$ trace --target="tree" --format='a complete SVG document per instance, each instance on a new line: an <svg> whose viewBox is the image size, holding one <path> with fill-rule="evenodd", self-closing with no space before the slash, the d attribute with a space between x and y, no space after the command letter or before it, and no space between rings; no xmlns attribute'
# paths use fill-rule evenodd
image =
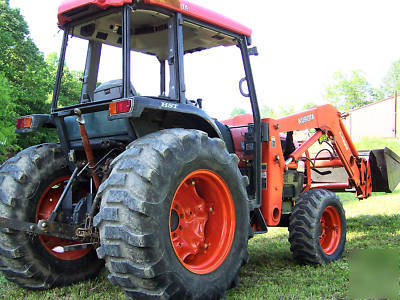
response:
<svg viewBox="0 0 400 300"><path fill-rule="evenodd" d="M290 115L296 112L296 110L293 105L288 105L284 106L279 104L278 109L277 117L282 117Z"/></svg>
<svg viewBox="0 0 400 300"><path fill-rule="evenodd" d="M77 71L70 71L66 64L64 67L63 74L59 96L58 102L59 106L66 106L71 105L78 104L81 96L81 91L82 83L80 79L83 77L83 72ZM55 52L48 54L46 59L46 63L48 64L50 72L50 77L55 81L59 61Z"/></svg>
<svg viewBox="0 0 400 300"><path fill-rule="evenodd" d="M318 104L314 103L316 102L310 101L303 105L303 110L308 110L314 107L318 106Z"/></svg>
<svg viewBox="0 0 400 300"><path fill-rule="evenodd" d="M231 117L233 117L237 115L243 114L247 114L246 113L245 109L244 109L240 107L237 107L233 109L231 113Z"/></svg>
<svg viewBox="0 0 400 300"><path fill-rule="evenodd" d="M394 62L393 62L383 80L383 83L381 91L384 97L390 97L394 95L394 91L399 91L400 89L400 59Z"/></svg>
<svg viewBox="0 0 400 300"><path fill-rule="evenodd" d="M10 152L17 150L16 142L15 125L15 120L17 116L14 111L14 105L11 96L12 92L9 87L9 83L4 74L0 72L0 161L4 161L7 156L6 155Z"/></svg>
<svg viewBox="0 0 400 300"><path fill-rule="evenodd" d="M378 90L372 87L360 70L356 70L347 75L340 72L333 73L332 82L327 88L326 97L327 101L331 103L341 110L348 110L368 104L381 99L382 93Z"/></svg>
<svg viewBox="0 0 400 300"><path fill-rule="evenodd" d="M52 84L48 67L44 60L43 56L38 49L29 36L28 26L19 10L10 7L8 0L0 0L0 71L2 74L2 84L7 83L6 92L9 98L8 101L13 103L9 106L11 110L6 112L9 115L15 114L12 118L33 113L48 113L50 104L45 102L51 91ZM17 136L14 146L25 148L34 144L42 143L48 141L48 134L43 132L39 132L30 135L28 140L25 136ZM7 127L2 129L7 131L11 137L14 128Z"/></svg>
<svg viewBox="0 0 400 300"><path fill-rule="evenodd" d="M274 110L269 106L265 105L262 105L260 108L261 119L262 118L276 118L276 114Z"/></svg>

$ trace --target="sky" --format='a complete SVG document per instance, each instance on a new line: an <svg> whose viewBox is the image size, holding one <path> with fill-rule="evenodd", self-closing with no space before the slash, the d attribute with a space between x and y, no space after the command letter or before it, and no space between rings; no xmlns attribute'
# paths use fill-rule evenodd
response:
<svg viewBox="0 0 400 300"><path fill-rule="evenodd" d="M353 70L361 70L374 86L379 86L391 63L400 58L400 39L398 35L400 24L398 16L400 9L400 1L396 0L260 0L243 1L234 0L191 0L195 3L221 13L253 29L253 44L258 48L260 56L251 58L259 104L276 109L280 106L293 106L299 109L307 102L323 103L326 89L330 82L332 74L337 71L348 73ZM202 98L207 112L212 116L221 119L227 119L234 107L242 107L250 111L249 100L240 96L238 89L238 82L244 75L239 51L235 47L221 48L190 55L185 60L185 76L188 94L191 99ZM37 1L10 0L11 6L20 8L29 26L32 38L41 51L46 55L54 51L59 52L62 34L57 27L57 10L60 0L41 0L39 6ZM144 95L159 86L158 82L151 82L154 74L158 75L158 66L149 58L138 56L133 60L139 70L133 75L134 87ZM104 56L104 69L100 76L102 80L115 79L106 77L120 74L120 60L110 52ZM70 68L83 64L86 52L81 50L71 55Z"/></svg>

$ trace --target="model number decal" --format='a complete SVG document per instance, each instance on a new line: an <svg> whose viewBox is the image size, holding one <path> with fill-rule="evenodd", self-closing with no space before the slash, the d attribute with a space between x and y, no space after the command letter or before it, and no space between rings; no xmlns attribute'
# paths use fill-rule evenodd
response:
<svg viewBox="0 0 400 300"><path fill-rule="evenodd" d="M161 105L162 108L175 109L179 108L178 107L178 104L174 104L166 102L162 102Z"/></svg>
<svg viewBox="0 0 400 300"><path fill-rule="evenodd" d="M187 4L183 3L181 5L181 9L185 11L189 11L189 6Z"/></svg>
<svg viewBox="0 0 400 300"><path fill-rule="evenodd" d="M307 115L298 119L298 123L301 125L314 120L315 118L314 114L311 114Z"/></svg>

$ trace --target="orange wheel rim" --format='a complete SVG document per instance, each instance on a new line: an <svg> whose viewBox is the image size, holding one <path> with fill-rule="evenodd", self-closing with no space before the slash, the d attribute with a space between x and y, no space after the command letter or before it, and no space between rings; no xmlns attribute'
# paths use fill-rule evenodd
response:
<svg viewBox="0 0 400 300"><path fill-rule="evenodd" d="M338 248L341 236L341 223L339 214L336 208L332 206L328 206L323 212L320 221L320 243L321 247L325 254L332 255Z"/></svg>
<svg viewBox="0 0 400 300"><path fill-rule="evenodd" d="M70 177L68 176L66 177L62 177L56 180L47 187L45 191L40 198L38 206L36 212L36 223L40 220L47 220L54 209L59 200L64 189ZM75 242L45 235L39 235L39 239L44 248L52 255L62 260L75 260L80 258L84 256L89 253L91 249L86 249L71 251L63 253L59 253L54 251L53 249L58 246L65 246L74 244L78 244L80 242Z"/></svg>
<svg viewBox="0 0 400 300"><path fill-rule="evenodd" d="M222 178L213 172L208 170L197 170L186 176L179 186L175 194L171 205L169 221L171 242L177 257L184 267L190 271L197 274L208 274L216 270L224 262L230 251L233 242L235 231L235 210L232 196L228 187Z"/></svg>

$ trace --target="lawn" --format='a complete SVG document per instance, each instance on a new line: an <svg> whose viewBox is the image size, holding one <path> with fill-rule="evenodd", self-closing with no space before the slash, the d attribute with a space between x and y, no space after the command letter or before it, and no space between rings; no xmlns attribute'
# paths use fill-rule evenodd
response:
<svg viewBox="0 0 400 300"><path fill-rule="evenodd" d="M392 194L377 193L368 199L360 201L355 199L351 194L339 194L346 211L348 231L346 249L342 260L323 266L310 266L298 265L292 258L289 250L288 233L286 228L272 228L267 235L254 238L249 244L250 262L243 268L241 273L242 284L228 293L228 299L309 299L313 298L336 299L343 299L347 298L349 286L349 263L351 255L354 251L362 249L400 249L400 187Z"/></svg>
<svg viewBox="0 0 400 300"><path fill-rule="evenodd" d="M242 268L241 277L241 285L227 293L227 299L308 299L312 298L343 299L347 297L349 282L349 261L352 252L359 249L384 248L400 249L400 187L392 194L375 194L367 200L359 201L353 198L352 194L340 194L346 211L348 227L346 251L342 260L323 266L306 266L297 264L292 258L289 249L287 228L271 228L268 234L257 236L250 241L249 245L250 259L249 264ZM106 273L96 279L69 287L40 292L33 292L22 289L0 276L0 297L4 299L124 299L124 295L119 288L112 286L106 278Z"/></svg>

